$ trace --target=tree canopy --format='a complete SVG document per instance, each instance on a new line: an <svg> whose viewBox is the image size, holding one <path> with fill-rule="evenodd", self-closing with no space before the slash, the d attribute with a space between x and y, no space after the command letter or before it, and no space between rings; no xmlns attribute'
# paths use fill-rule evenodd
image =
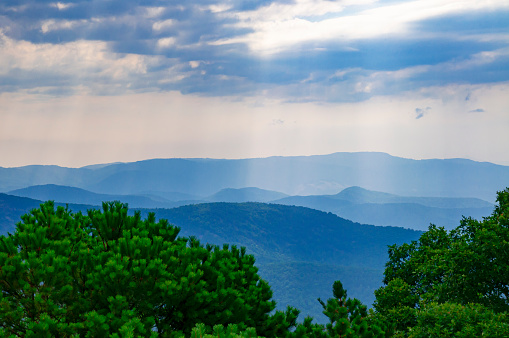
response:
<svg viewBox="0 0 509 338"><path fill-rule="evenodd" d="M129 332L135 336L155 334L170 336L179 333L189 334L197 322L208 326L236 323L241 328L253 327L260 335L271 336L294 325L285 321L287 317L296 317L298 310L290 309L285 313L270 314L275 307L270 286L258 276L253 255L247 255L244 248L204 245L194 238L177 237L180 229L163 220L156 221L153 213L143 221L138 213L128 217L127 206L119 203L103 203L103 210L90 210L86 216L80 213L74 214L62 207L55 208L53 202L47 202L22 217L14 234L0 237L0 329L2 333L17 336L45 336L78 334L82 336L96 337L117 333L122 337Z"/></svg>
<svg viewBox="0 0 509 338"><path fill-rule="evenodd" d="M127 206L118 202L104 203L102 210L89 210L87 214L75 213L61 206L56 208L53 202L47 202L22 217L14 233L0 238L0 336L11 337L129 337L146 336L177 337L188 336L205 337L212 334L219 337L327 337L341 326L351 333L360 331L363 337L381 336L381 330L365 318L366 308L357 299L348 300L339 280L334 287L334 298L328 300L323 312L332 320L328 327L312 323L310 316L297 326L298 310L289 306L286 311L274 311L275 305L269 285L258 275L254 257L247 254L244 247L203 245L194 237L178 237L179 229L163 219L156 222L153 212L143 221L138 212L129 217Z"/></svg>
<svg viewBox="0 0 509 338"><path fill-rule="evenodd" d="M410 243L390 246L382 287L375 292L374 312L355 299L350 299L340 280L334 283L331 298L326 301L318 300L330 322L326 325L313 324L310 316L297 324L298 310L289 306L286 311L276 311L270 287L258 274L254 259L243 247L203 245L194 237L178 237L180 229L162 219L157 221L152 212L143 220L138 212L129 217L127 205L116 202L104 203L102 210L89 210L85 215L47 202L23 216L14 233L0 238L0 337L185 337L315 337L476 337L480 336L506 337L509 327L509 188L498 193L497 204L492 214L480 221L464 217L459 227L449 232L433 225L417 240Z"/></svg>
<svg viewBox="0 0 509 338"><path fill-rule="evenodd" d="M384 282L385 286L375 291L376 299L374 306L375 310L388 321L394 324L400 331L409 332L415 327L422 328L422 323L429 323L431 314L445 318L442 314L447 313L449 320L454 320L444 309L454 310L464 315L462 320L471 323L478 321L480 317L494 318L495 314L499 314L498 324L503 326L505 332L509 332L509 322L503 314L509 312L509 188L498 193L497 204L492 214L480 221L470 218L464 218L458 227L449 232L440 227L432 226L416 241L398 246L389 246L389 260L386 265ZM476 314L469 317L466 312Z"/></svg>

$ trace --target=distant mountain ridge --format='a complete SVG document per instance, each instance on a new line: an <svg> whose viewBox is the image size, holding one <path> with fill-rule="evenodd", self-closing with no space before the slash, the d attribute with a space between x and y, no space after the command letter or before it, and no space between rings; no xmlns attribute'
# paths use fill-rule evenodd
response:
<svg viewBox="0 0 509 338"><path fill-rule="evenodd" d="M333 213L341 217L357 222L385 226L397 226L419 230L426 230L431 223L450 229L456 227L463 216L479 219L490 215L493 209L493 204L480 199L472 198L417 197L409 197L367 190L359 187L350 187L335 195L307 196L290 196L273 202L278 204L302 206Z"/></svg>
<svg viewBox="0 0 509 338"><path fill-rule="evenodd" d="M165 201L161 198L156 199L145 196L127 195L115 195L94 193L80 188L57 185L53 184L33 186L8 192L8 194L20 197L27 197L43 201L50 200L61 203L98 205L101 205L103 201L111 201L118 200L136 207L141 208L145 207L152 208L170 208L176 205L170 201Z"/></svg>
<svg viewBox="0 0 509 338"><path fill-rule="evenodd" d="M283 198L288 197L286 194L274 191L271 191L254 187L249 187L237 189L229 188L223 189L216 193L208 197L204 198L205 201L216 202L239 202L237 203L246 202L268 202Z"/></svg>
<svg viewBox="0 0 509 338"><path fill-rule="evenodd" d="M357 204L366 203L384 204L391 203L412 203L419 204L430 207L441 208L472 208L487 207L492 208L493 204L478 198L465 198L443 197L425 197L403 196L382 192L368 190L357 186L344 189L336 195L331 196L332 198L346 200Z"/></svg>
<svg viewBox="0 0 509 338"><path fill-rule="evenodd" d="M12 168L0 168L0 192L6 192L35 185L53 184L77 187L97 193L120 195L139 195L144 191L174 192L196 196L211 196L222 189L256 187L262 189L282 192L288 195L330 195L350 186L358 186L370 190L406 196L463 197L478 198L494 203L494 192L509 185L509 167L490 163L459 159L412 160L391 156L386 153L365 153L337 153L326 155L258 158L233 160L213 159L157 159L128 163L120 163L79 168L64 168L56 166L31 166Z"/></svg>
<svg viewBox="0 0 509 338"><path fill-rule="evenodd" d="M19 189L8 193L12 195L40 200L53 200L60 203L69 203L100 206L103 201L109 201L118 200L124 203L128 203L131 208L171 208L186 205L213 202L232 202L236 203L251 202L260 202L287 205L301 206L332 213L355 222L385 226L396 226L420 230L426 230L430 223L450 229L456 226L463 216L472 217L478 219L489 215L494 207L491 203L476 198L409 197L367 190L359 187L353 187L347 188L335 195L289 196L282 193L253 187L236 189L230 188L221 190L211 196L194 199L190 195L175 193L154 192L141 195L122 195L98 194L79 188L49 184ZM174 199L170 201L162 196L167 196ZM186 198L181 201L177 198Z"/></svg>

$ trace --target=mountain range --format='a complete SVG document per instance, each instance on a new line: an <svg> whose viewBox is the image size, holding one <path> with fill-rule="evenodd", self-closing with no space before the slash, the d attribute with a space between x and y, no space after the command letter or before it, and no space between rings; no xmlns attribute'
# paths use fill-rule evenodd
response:
<svg viewBox="0 0 509 338"><path fill-rule="evenodd" d="M415 160L396 157L384 153L363 152L359 153L337 153L326 155L258 158L233 160L225 159L155 159L129 163L114 163L75 168L35 165L12 168L0 168L0 193L37 185L53 184L80 188L96 193L119 195L168 194L185 194L201 198L215 194L222 189L256 187L262 189L276 191L289 195L330 195L352 186L404 196L457 197L479 198L493 203L496 191L509 185L509 167L485 162L479 162L463 159L441 159Z"/></svg>
<svg viewBox="0 0 509 338"><path fill-rule="evenodd" d="M426 230L430 224L441 226L449 230L457 226L463 216L479 219L490 215L493 209L493 204L483 200L475 198L420 197L410 197L372 191L357 187L350 187L334 195L302 196L292 196L277 200L272 202L287 205L303 206L327 212L331 212L346 219L361 223L386 226L397 226L419 230Z"/></svg>
<svg viewBox="0 0 509 338"><path fill-rule="evenodd" d="M104 201L118 200L128 204L134 208L171 208L185 205L212 202L261 202L288 205L302 206L327 212L331 212L341 217L360 223L387 226L397 226L419 230L426 230L431 223L450 229L456 226L463 216L479 219L490 214L493 207L491 203L475 198L419 197L409 197L380 192L371 191L358 187L349 187L334 195L289 196L283 193L251 187L236 189L231 188L223 189L209 196L200 198L187 195L182 195L183 200L177 200L178 195L173 195L173 201L156 194L129 195L98 194L79 188L49 184L19 189L7 192L11 195L31 198L44 201L51 200L62 203L69 203L99 206Z"/></svg>
<svg viewBox="0 0 509 338"><path fill-rule="evenodd" d="M325 320L316 298L326 299L331 296L331 284L339 278L352 296L370 305L374 299L373 291L381 285L384 265L387 259L387 245L404 243L417 239L430 223L450 229L457 226L463 216L479 219L492 213L496 191L509 186L509 167L460 159L413 160L395 157L382 153L336 153L328 155L260 158L235 160L215 159L157 159L128 163L99 164L80 168L67 168L56 166L28 166L13 168L0 168L0 235L13 232L20 216L39 206L42 201L51 200L76 212L99 207L103 201L119 200L146 216L150 211L180 227L182 236L195 236L203 242L244 246L255 256L260 273L271 285L280 309L292 304L320 321Z"/></svg>

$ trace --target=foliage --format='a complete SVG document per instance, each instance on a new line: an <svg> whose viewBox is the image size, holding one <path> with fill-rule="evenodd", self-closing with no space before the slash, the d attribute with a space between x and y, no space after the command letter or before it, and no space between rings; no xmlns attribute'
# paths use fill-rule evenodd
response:
<svg viewBox="0 0 509 338"><path fill-rule="evenodd" d="M195 205L173 209L154 209L157 218L165 218L171 223L182 228L178 236L196 236L201 242L220 245L228 243L247 247L247 253L255 255L259 275L270 284L274 299L279 306L277 308L284 311L287 305L292 305L302 310L301 316L310 315L318 322L323 323L327 321L316 298L328 299L330 287L335 280L340 279L349 292L349 296L357 298L365 304L372 304L374 300L373 291L381 286L381 276L388 257L387 244L410 242L418 238L421 232L395 227L379 227L356 224L333 215L306 208L256 203L215 203ZM4 220L6 225L4 234L15 232L15 224L22 215L39 206L40 202L32 200L33 204L18 204L17 200L25 201L28 199L7 195L4 201L0 193L0 227ZM85 215L90 206L69 204L69 208L76 212L81 210ZM141 218L147 218L150 210L140 208ZM7 208L16 207L14 213L6 212ZM134 210L130 208L129 215L133 214ZM9 215L8 219L3 219L3 215ZM314 236L308 236L311 230Z"/></svg>
<svg viewBox="0 0 509 338"><path fill-rule="evenodd" d="M376 301L373 305L377 311L388 323L392 323L396 328L402 330L415 325L416 321L416 315L417 309L415 308L418 297L412 291L407 283L400 278L397 278L390 281L386 287L375 290Z"/></svg>
<svg viewBox="0 0 509 338"><path fill-rule="evenodd" d="M328 299L326 303L318 299L324 309L323 313L329 318L330 322L326 326L328 336L333 337L385 337L388 328L382 322L376 321L368 317L367 307L361 303L358 299L347 298L347 292L343 287L341 281L336 281L333 285L333 298Z"/></svg>
<svg viewBox="0 0 509 338"><path fill-rule="evenodd" d="M389 260L386 266L384 282L385 286L375 292L376 300L374 304L376 311L388 321L394 324L398 330L407 332L409 328L423 324L423 318L431 313L439 314L437 306L471 306L464 311L475 309L470 304L478 304L495 313L500 313L509 311L509 188L498 193L497 204L491 216L479 221L469 218L464 218L459 227L449 232L432 225L419 239L408 244L389 246ZM467 313L461 315L470 318Z"/></svg>
<svg viewBox="0 0 509 338"><path fill-rule="evenodd" d="M247 255L244 247L204 245L195 237L178 237L180 229L163 220L157 221L152 212L142 221L140 211L129 217L126 204L104 202L102 210L89 210L86 215L47 202L23 216L14 233L0 238L0 337L104 337L218 337L231 338L248 337L315 338L338 337L476 337L480 336L505 337L509 330L509 188L498 193L497 204L492 215L479 221L464 217L459 227L449 232L433 225L417 240L406 244L390 246L383 287L375 292L374 312L369 310L358 300L349 298L340 281L333 283L333 297L326 302L318 299L329 321L327 325L314 324L310 316L298 325L299 311L291 306L284 311L276 311L270 287L259 275L252 255Z"/></svg>
<svg viewBox="0 0 509 338"><path fill-rule="evenodd" d="M192 330L190 338L258 338L255 328L249 328L243 331L239 331L238 326L234 324L229 324L226 328L222 325L215 325L212 329L208 328L203 324L197 324Z"/></svg>
<svg viewBox="0 0 509 338"><path fill-rule="evenodd" d="M258 276L253 256L247 255L244 248L224 246L201 245L196 238L177 237L180 229L171 225L165 220L156 221L153 213L143 221L138 212L133 216L127 216L127 206L119 203L103 203L103 210L90 210L86 216L80 213L74 214L64 207L55 208L53 202L47 202L22 217L14 234L0 238L0 335L27 336L71 336L76 333L83 337L114 336L172 336L179 333L189 334L198 322L211 329L215 325L238 324L240 329L251 327L262 335L273 336L294 326L298 311L293 308L270 315L275 306L269 285Z"/></svg>
<svg viewBox="0 0 509 338"><path fill-rule="evenodd" d="M430 303L417 313L417 325L410 332L409 338L446 337L479 337L502 338L507 337L509 330L509 315L506 313L497 314L493 311L480 304L471 304L463 305L452 303Z"/></svg>

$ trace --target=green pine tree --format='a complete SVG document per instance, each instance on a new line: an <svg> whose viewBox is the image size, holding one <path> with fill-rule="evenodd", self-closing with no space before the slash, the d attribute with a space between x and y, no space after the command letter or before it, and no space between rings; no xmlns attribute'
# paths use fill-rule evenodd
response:
<svg viewBox="0 0 509 338"><path fill-rule="evenodd" d="M156 336L169 337L190 334L198 322L211 329L216 325L236 324L240 330L251 328L262 336L273 336L294 327L297 311L291 308L286 312L270 313L276 308L269 285L259 277L253 256L246 254L245 248L225 245L221 247L201 244L196 238L177 237L180 229L163 220L156 221L154 213L142 220L139 213L129 216L127 206L119 203L104 203L102 210L90 210L86 216L62 207L55 208L54 203L47 202L23 216L14 233L0 238L0 336L28 337L63 336L99 337L111 335L121 337Z"/></svg>

